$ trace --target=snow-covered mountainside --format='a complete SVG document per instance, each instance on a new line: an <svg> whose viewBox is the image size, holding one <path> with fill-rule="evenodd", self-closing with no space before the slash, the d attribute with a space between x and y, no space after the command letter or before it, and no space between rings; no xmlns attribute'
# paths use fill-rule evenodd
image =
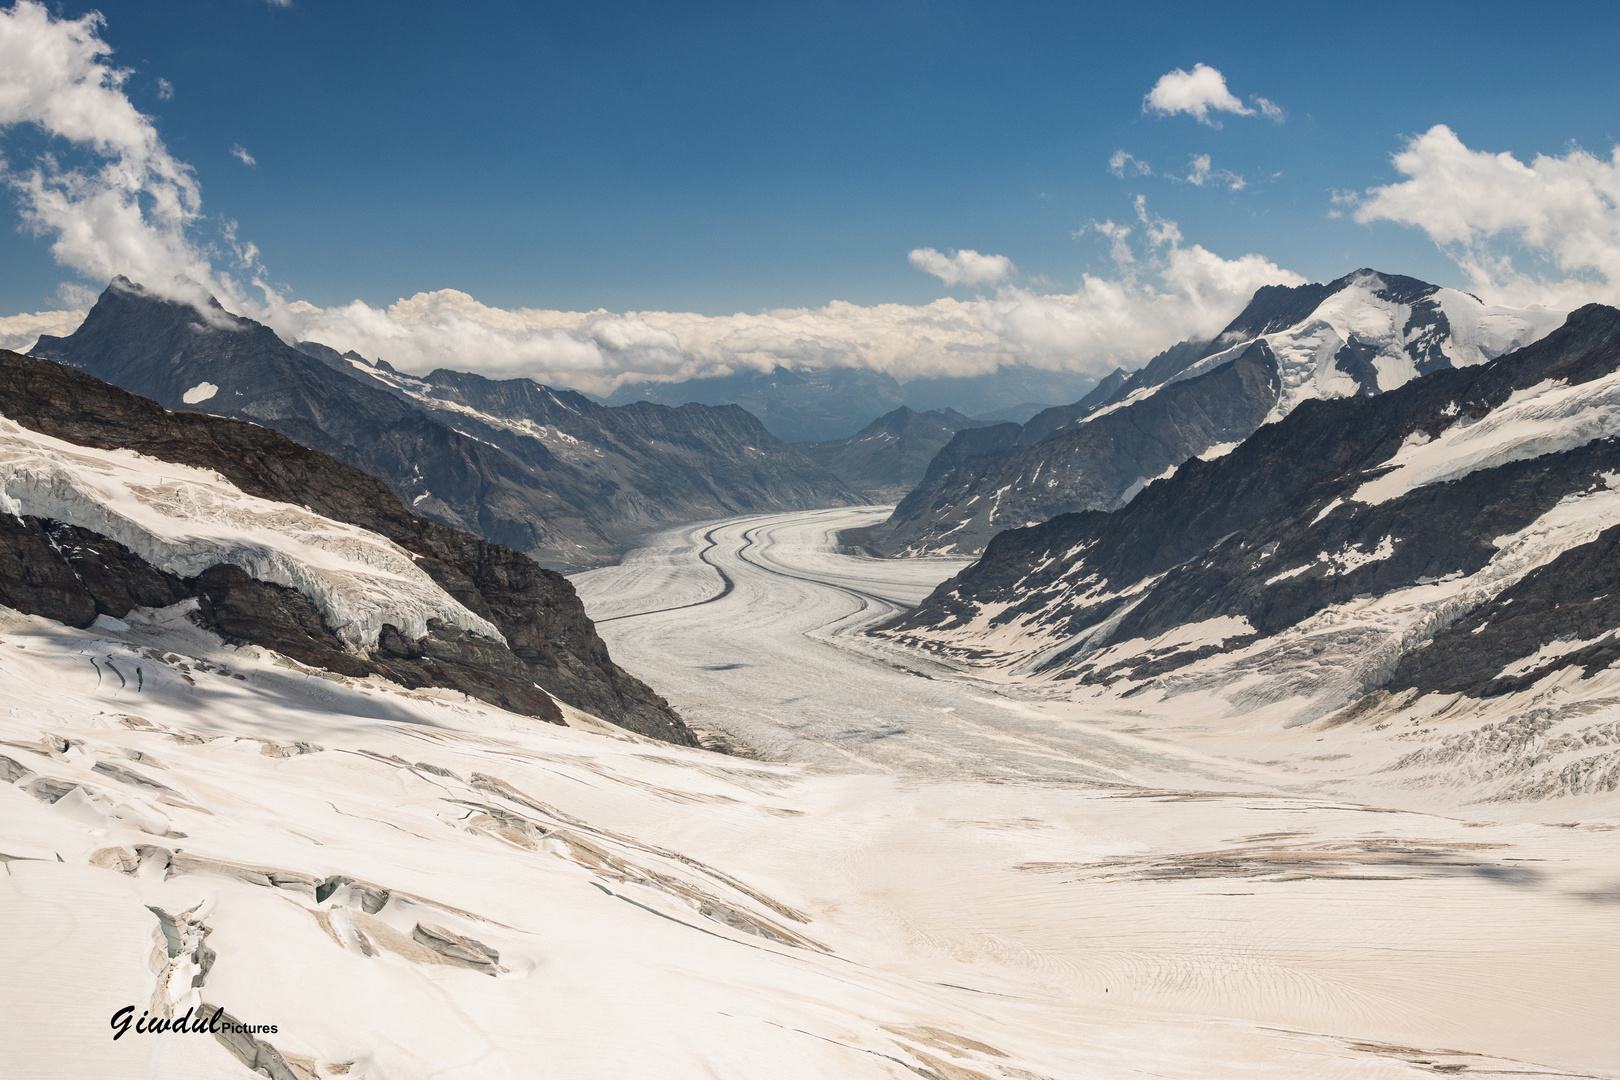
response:
<svg viewBox="0 0 1620 1080"><path fill-rule="evenodd" d="M963 433L931 463L928 472L874 537L877 548L891 554L972 554L1002 529L1031 525L1071 511L1112 509L1131 500L1148 483L1192 457L1222 453L1266 423L1288 415L1304 401L1379 394L1432 371L1472 366L1535 341L1561 322L1564 314L1540 308L1511 310L1487 306L1471 295L1365 269L1328 284L1262 288L1239 316L1211 342L1182 342L1129 377L1117 372L1076 405L1047 410L1025 424Z"/></svg>
<svg viewBox="0 0 1620 1080"><path fill-rule="evenodd" d="M1308 401L1222 456L1188 462L1119 510L1069 514L997 537L980 560L880 633L989 668L1101 698L1168 702L1229 717L1256 714L1291 726L1458 707L1512 696L1509 728L1459 733L1456 747L1431 749L1437 767L1496 737L1565 738L1574 757L1534 782L1545 792L1616 789L1620 775L1620 733L1581 721L1597 677L1620 655L1620 311L1593 304L1541 341L1482 365L1437 371L1380 396Z"/></svg>
<svg viewBox="0 0 1620 1080"><path fill-rule="evenodd" d="M263 325L227 313L211 297L196 305L168 300L122 278L115 278L74 335L41 338L33 352L78 368L175 409L193 409L251 419L382 478L414 511L565 568L597 564L620 555L626 538L656 525L755 511L860 503L860 496L775 437L739 407L641 405L607 408L573 392L552 390L524 379L498 382L445 370L420 380L310 342L296 349Z"/></svg>
<svg viewBox="0 0 1620 1080"><path fill-rule="evenodd" d="M556 699L648 734L691 745L695 738L661 698L613 664L567 580L514 552L409 513L378 480L258 425L199 413L176 413L53 361L0 353L0 604L83 628L109 618L117 625L156 609L182 609L227 640L260 645L327 672L451 689L540 719L562 721Z"/></svg>

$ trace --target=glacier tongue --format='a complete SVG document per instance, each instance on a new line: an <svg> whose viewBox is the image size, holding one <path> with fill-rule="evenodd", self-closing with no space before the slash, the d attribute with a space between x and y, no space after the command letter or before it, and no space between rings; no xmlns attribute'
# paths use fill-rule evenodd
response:
<svg viewBox="0 0 1620 1080"><path fill-rule="evenodd" d="M254 578L297 590L313 602L336 634L352 647L374 646L385 623L416 639L425 636L432 618L504 643L500 630L447 595L402 548L381 536L292 505L248 496L216 473L153 459L130 451L87 448L28 430L0 415L0 512L61 521L114 539L155 567L188 579L221 562L237 566Z"/></svg>

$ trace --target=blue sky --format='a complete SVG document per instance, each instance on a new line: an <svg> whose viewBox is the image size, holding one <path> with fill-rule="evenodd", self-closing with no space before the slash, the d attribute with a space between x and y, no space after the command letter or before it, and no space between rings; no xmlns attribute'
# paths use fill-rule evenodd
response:
<svg viewBox="0 0 1620 1080"><path fill-rule="evenodd" d="M119 89L195 179L202 203L188 233L205 247L231 219L278 295L328 309L357 299L377 309L424 291L458 289L495 308L685 312L713 316L829 303L925 305L945 295L970 302L986 283L949 286L908 263L908 251L967 249L1010 258L1023 289L1067 295L1086 274L1116 274L1107 238L1088 226L1104 220L1147 226L1131 200L1144 196L1147 216L1176 222L1183 241L1231 260L1249 254L1318 281L1366 264L1460 287L1471 280L1417 222L1360 221L1333 197L1401 180L1390 159L1412 137L1444 123L1471 152L1560 156L1579 146L1606 161L1618 140L1620 6L1416 3L1355 5L1065 4L466 4L150 1L98 3L108 64L131 71ZM53 260L50 236L0 229L0 314L63 306L57 284L81 278ZM1209 64L1252 115L1210 113L1220 126L1145 109L1144 98L1163 75ZM14 171L48 148L70 160L82 148L18 122L0 133ZM1201 186L1185 180L1197 156L1208 155L1211 175ZM1108 168L1121 149L1154 171ZM92 9L69 0L52 13L69 20ZM1259 113L1256 95L1284 110L1280 124Z"/></svg>

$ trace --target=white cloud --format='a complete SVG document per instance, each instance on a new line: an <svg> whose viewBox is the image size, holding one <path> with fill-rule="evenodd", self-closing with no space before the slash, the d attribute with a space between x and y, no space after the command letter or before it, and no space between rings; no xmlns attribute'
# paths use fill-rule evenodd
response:
<svg viewBox="0 0 1620 1080"><path fill-rule="evenodd" d="M239 144L233 144L229 151L232 156L235 157L245 165L252 167L257 165L256 159L243 147Z"/></svg>
<svg viewBox="0 0 1620 1080"><path fill-rule="evenodd" d="M66 165L55 155L41 155L30 163L4 162L0 177L16 196L24 225L37 235L53 237L52 253L58 263L99 284L120 273L162 290L178 275L204 284L229 303L246 299L235 282L214 272L208 255L188 234L201 215L201 193L190 168L168 153L150 119L135 108L122 89L130 72L106 64L111 48L98 37L103 18L95 11L76 19L58 19L34 0L19 0L9 9L0 9L0 131L29 124L72 145L80 160Z"/></svg>
<svg viewBox="0 0 1620 1080"><path fill-rule="evenodd" d="M1596 300L1620 302L1620 146L1606 159L1576 148L1561 156L1538 155L1527 165L1510 154L1470 150L1449 127L1438 125L1411 140L1394 158L1395 169L1409 179L1368 190L1363 197L1336 197L1354 203L1357 222L1388 220L1420 228L1468 274L1475 290L1491 302L1520 305L1538 303L1565 308Z"/></svg>
<svg viewBox="0 0 1620 1080"><path fill-rule="evenodd" d="M1264 97L1256 95L1251 99L1265 118L1279 124L1283 123L1286 117L1283 109L1275 103Z"/></svg>
<svg viewBox="0 0 1620 1080"><path fill-rule="evenodd" d="M1123 149L1118 149L1111 156L1109 160L1109 170L1115 175L1122 178L1128 175L1141 176L1154 174L1151 166Z"/></svg>
<svg viewBox="0 0 1620 1080"><path fill-rule="evenodd" d="M1177 223L1149 214L1142 196L1134 203L1148 246L1140 256L1127 247L1131 229L1108 221L1092 228L1108 238L1120 274L1116 277L1085 276L1075 293L1053 295L1006 287L979 305L984 325L1009 346L1021 349L1031 364L1102 374L1116 363L1132 366L1181 339L1213 337L1237 314L1260 286L1269 284L1302 285L1306 279L1254 253L1229 261L1198 245L1184 246Z"/></svg>
<svg viewBox="0 0 1620 1080"><path fill-rule="evenodd" d="M81 309L26 313L10 316L0 316L0 348L16 351L24 351L30 348L42 334L65 336L73 332L83 320L86 311Z"/></svg>
<svg viewBox="0 0 1620 1080"><path fill-rule="evenodd" d="M1253 116L1255 110L1248 108L1228 89L1225 78L1219 70L1199 62L1190 72L1178 68L1162 76L1144 99L1144 111L1150 109L1162 115L1186 113L1195 117L1199 123L1220 127L1219 122L1210 116L1211 111Z"/></svg>
<svg viewBox="0 0 1620 1080"><path fill-rule="evenodd" d="M157 96L160 101L165 101L172 100L174 96L174 87L166 78L159 78L157 81Z"/></svg>
<svg viewBox="0 0 1620 1080"><path fill-rule="evenodd" d="M929 375L979 375L1013 364L1096 373L1145 359L1184 336L1214 333L1238 311L1257 285L1302 280L1254 254L1230 261L1183 241L1178 227L1137 205L1138 228L1107 223L1089 229L1107 239L1118 270L1113 277L1086 275L1073 293L1052 293L1006 285L1016 269L1006 256L925 248L910 252L911 263L949 284L999 289L994 295L967 302L947 297L922 306L843 304L716 316L674 312L573 312L493 308L455 289L420 293L381 309L359 301L326 309L281 295L264 283L257 249L225 221L216 240L204 246L192 237L201 219L201 193L189 167L168 154L150 118L136 110L122 90L129 73L107 65L99 14L60 20L32 0L0 10L0 130L30 124L71 144L80 160L66 166L52 158L6 163L0 177L17 195L24 225L52 238L57 261L98 285L119 274L189 301L211 291L231 310L266 322L289 340L315 340L418 372L445 367L610 392L619 383L690 378L745 369L855 367L887 372L902 380ZM27 347L39 333L66 333L83 315L66 311L13 316L0 325L1 340ZM220 264L245 273L265 299L256 303ZM65 304L84 302L84 287L72 282L62 291Z"/></svg>
<svg viewBox="0 0 1620 1080"><path fill-rule="evenodd" d="M941 279L947 286L964 285L980 286L997 284L1010 276L1014 269L1011 260L1002 255L983 255L971 249L956 250L948 256L930 247L912 250L908 255L912 266Z"/></svg>
<svg viewBox="0 0 1620 1080"><path fill-rule="evenodd" d="M1113 276L1086 275L1070 294L1002 286L993 296L965 302L946 297L922 306L887 304L865 306L836 302L825 306L714 316L674 312L577 312L493 308L455 289L421 293L380 309L359 302L324 309L300 302L274 304L268 320L286 336L319 341L422 374L436 366L476 371L492 377L527 377L606 394L622 383L693 378L753 369L851 367L883 371L901 380L934 375L979 375L1011 364L1101 374L1118 364L1132 366L1186 336L1213 336L1263 284L1297 284L1305 280L1254 254L1228 261L1197 245L1185 246L1177 224L1150 214L1137 199L1138 227L1105 222L1085 230L1107 238L1118 272ZM953 269L959 262L933 252Z"/></svg>

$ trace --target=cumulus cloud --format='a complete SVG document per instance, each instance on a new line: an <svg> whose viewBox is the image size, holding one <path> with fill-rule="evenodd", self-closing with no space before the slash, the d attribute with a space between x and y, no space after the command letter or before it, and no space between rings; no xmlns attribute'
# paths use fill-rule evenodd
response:
<svg viewBox="0 0 1620 1080"><path fill-rule="evenodd" d="M1178 68L1162 76L1144 99L1144 111L1151 110L1165 116L1184 113L1194 116L1199 123L1219 127L1219 122L1210 116L1211 112L1224 112L1240 115L1254 115L1254 110L1247 107L1229 90L1224 76L1219 70L1199 62L1191 72Z"/></svg>
<svg viewBox="0 0 1620 1080"><path fill-rule="evenodd" d="M1013 264L1007 257L999 255L983 255L971 249L963 249L946 255L931 247L913 250L908 255L912 266L941 279L947 286L964 285L979 286L994 285L1008 278L1014 270Z"/></svg>
<svg viewBox="0 0 1620 1080"><path fill-rule="evenodd" d="M40 236L51 236L55 261L90 280L102 283L121 273L163 290L179 275L202 284L226 300L240 303L246 298L234 281L215 273L208 254L189 234L201 217L201 193L191 169L168 153L150 118L136 110L123 90L130 72L107 64L110 48L99 36L103 18L95 11L76 19L59 19L34 0L19 0L8 10L0 8L0 133L27 124L70 144L78 158L70 162L48 153L26 162L0 162L0 180L16 195L24 226Z"/></svg>
<svg viewBox="0 0 1620 1080"><path fill-rule="evenodd" d="M166 79L160 77L157 81L157 96L160 101L165 101L172 100L174 96L174 86Z"/></svg>
<svg viewBox="0 0 1620 1080"><path fill-rule="evenodd" d="M257 165L256 159L243 147L239 144L233 144L229 151L232 156L235 157L245 165L252 167Z"/></svg>
<svg viewBox="0 0 1620 1080"><path fill-rule="evenodd" d="M1386 220L1420 228L1468 274L1475 291L1493 302L1569 308L1593 300L1620 302L1620 146L1606 159L1577 148L1561 156L1538 155L1527 164L1510 154L1471 150L1449 127L1438 125L1410 140L1392 161L1405 180L1337 199L1355 205L1354 217L1362 223Z"/></svg>
<svg viewBox="0 0 1620 1080"><path fill-rule="evenodd" d="M1033 364L1100 373L1117 362L1129 367L1181 339L1214 337L1237 313L1260 286L1270 284L1299 285L1306 279L1254 253L1229 261L1196 244L1185 246L1178 224L1150 213L1139 195L1134 206L1145 245L1139 253L1130 249L1134 228L1109 220L1091 227L1109 240L1118 276L1085 275L1077 291L1067 294L1044 294L1008 287L978 305L985 326L1008 344L1020 348Z"/></svg>
<svg viewBox="0 0 1620 1080"><path fill-rule="evenodd" d="M1279 124L1283 123L1286 117L1283 109L1275 103L1264 97L1256 95L1251 99L1260 112L1266 119Z"/></svg>

